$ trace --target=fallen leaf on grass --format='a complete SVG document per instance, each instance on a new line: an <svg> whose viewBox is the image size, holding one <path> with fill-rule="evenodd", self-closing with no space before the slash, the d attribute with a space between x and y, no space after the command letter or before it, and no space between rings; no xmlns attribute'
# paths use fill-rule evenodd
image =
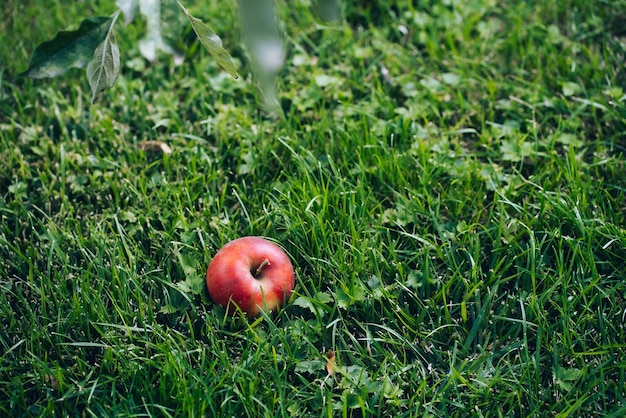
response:
<svg viewBox="0 0 626 418"><path fill-rule="evenodd" d="M59 382L58 381L53 375L49 374L45 374L44 377L44 382L49 385L49 387L56 390L59 386Z"/></svg>
<svg viewBox="0 0 626 418"><path fill-rule="evenodd" d="M335 354L333 350L328 351L328 352L326 356L328 360L326 365L326 369L328 374L328 376L332 376L334 373L335 358Z"/></svg>
<svg viewBox="0 0 626 418"><path fill-rule="evenodd" d="M141 141L139 144L139 148L147 152L161 152L165 154L170 155L172 152L171 148L163 142L159 141Z"/></svg>
<svg viewBox="0 0 626 418"><path fill-rule="evenodd" d="M326 355L327 362L326 365L327 375L321 382L319 387L323 387L326 382L327 381L334 376L335 366L336 366L335 357L335 353L333 350L329 350Z"/></svg>

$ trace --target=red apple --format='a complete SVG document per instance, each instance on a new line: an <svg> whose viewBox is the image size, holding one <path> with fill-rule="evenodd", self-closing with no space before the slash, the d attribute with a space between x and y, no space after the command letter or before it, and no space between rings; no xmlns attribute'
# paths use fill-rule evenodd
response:
<svg viewBox="0 0 626 418"><path fill-rule="evenodd" d="M234 313L236 304L249 318L258 315L260 308L267 312L272 311L288 301L295 284L294 269L288 256L279 246L261 237L248 236L231 241L224 246L216 253L207 270L206 281L209 293L212 300L227 309L229 313Z"/></svg>

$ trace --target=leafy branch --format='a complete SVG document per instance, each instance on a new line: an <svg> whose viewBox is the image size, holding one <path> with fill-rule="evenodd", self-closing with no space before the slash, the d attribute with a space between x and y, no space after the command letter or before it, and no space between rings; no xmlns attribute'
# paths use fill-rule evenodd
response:
<svg viewBox="0 0 626 418"><path fill-rule="evenodd" d="M112 87L116 81L120 68L120 51L115 41L114 27L120 12L124 12L127 24L132 20L137 9L146 16L147 26L147 35L140 43L140 50L147 59L155 60L157 48L176 55L175 50L164 41L162 34L162 6L171 6L172 0L117 0L118 10L110 17L97 16L84 19L76 31L60 31L53 40L40 44L35 50L28 69L21 75L32 78L49 78L61 76L71 68L82 68L86 66L86 75L92 91L92 101L96 100L103 91ZM234 78L239 77L231 56L222 45L222 41L209 26L189 13L185 7L177 1L178 5L184 13L201 43L224 70Z"/></svg>
<svg viewBox="0 0 626 418"><path fill-rule="evenodd" d="M22 75L32 78L58 77L73 67L80 68L84 66L92 59L95 50L103 41L106 36L113 21L113 17L92 17L84 20L76 31L60 31L53 40L42 43L35 49L29 68Z"/></svg>

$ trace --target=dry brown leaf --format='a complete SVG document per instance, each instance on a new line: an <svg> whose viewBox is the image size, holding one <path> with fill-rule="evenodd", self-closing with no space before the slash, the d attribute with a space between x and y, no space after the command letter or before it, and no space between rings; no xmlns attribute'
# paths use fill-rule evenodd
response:
<svg viewBox="0 0 626 418"><path fill-rule="evenodd" d="M335 358L335 352L331 350L326 354L326 356L328 360L326 365L326 369L328 374L328 376L332 376L334 372Z"/></svg>
<svg viewBox="0 0 626 418"><path fill-rule="evenodd" d="M170 155L172 152L171 148L164 142L151 140L152 141L141 141L139 144L139 148L147 152L161 152L165 154Z"/></svg>
<svg viewBox="0 0 626 418"><path fill-rule="evenodd" d="M56 390L59 386L59 382L58 381L53 375L49 374L45 374L44 377L44 382L49 385L49 387Z"/></svg>

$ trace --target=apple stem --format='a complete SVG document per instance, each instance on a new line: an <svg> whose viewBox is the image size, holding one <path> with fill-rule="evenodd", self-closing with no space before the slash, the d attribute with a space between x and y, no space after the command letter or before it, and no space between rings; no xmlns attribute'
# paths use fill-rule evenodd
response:
<svg viewBox="0 0 626 418"><path fill-rule="evenodd" d="M270 263L268 259L264 259L257 269L254 275L256 277L258 277L266 266L270 265Z"/></svg>

